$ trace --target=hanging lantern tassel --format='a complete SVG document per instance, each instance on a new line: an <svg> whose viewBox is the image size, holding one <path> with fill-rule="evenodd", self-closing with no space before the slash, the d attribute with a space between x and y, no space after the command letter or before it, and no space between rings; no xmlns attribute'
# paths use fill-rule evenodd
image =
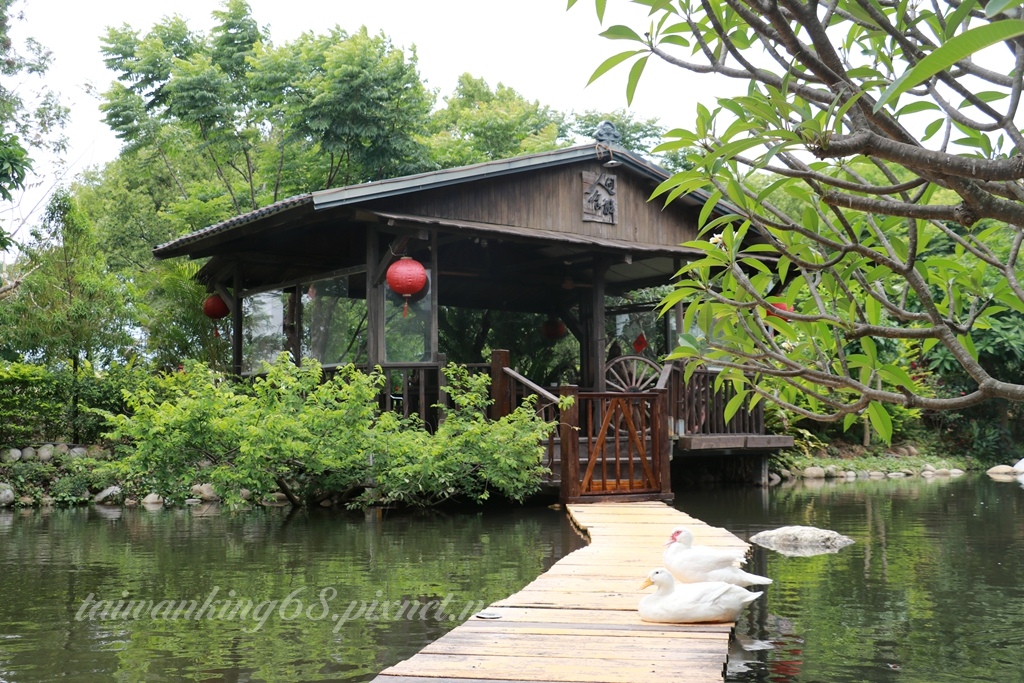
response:
<svg viewBox="0 0 1024 683"><path fill-rule="evenodd" d="M219 327L215 321L214 326L214 335L215 339L219 338L220 336L219 331Z"/></svg>
<svg viewBox="0 0 1024 683"><path fill-rule="evenodd" d="M394 292L404 297L403 317L407 316L409 301L410 297L420 292L425 286L427 282L426 270L422 264L408 256L404 256L390 265L386 274L386 279L389 286Z"/></svg>
<svg viewBox="0 0 1024 683"><path fill-rule="evenodd" d="M636 338L633 343L633 347L636 353L639 354L643 352L649 345L643 332L641 332Z"/></svg>

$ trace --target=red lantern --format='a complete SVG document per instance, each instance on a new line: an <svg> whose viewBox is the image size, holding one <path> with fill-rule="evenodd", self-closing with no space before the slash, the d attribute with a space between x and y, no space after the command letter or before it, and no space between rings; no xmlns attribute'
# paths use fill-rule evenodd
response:
<svg viewBox="0 0 1024 683"><path fill-rule="evenodd" d="M405 298L405 304L403 310L403 317L407 316L409 297L422 291L427 281L427 275L424 266L410 257L404 256L389 267L386 274L387 283L392 290Z"/></svg>
<svg viewBox="0 0 1024 683"><path fill-rule="evenodd" d="M795 309L787 303L772 303L771 305L775 310L768 310L766 315L771 316L778 317L784 320L788 320L787 316L779 314L777 311L789 312L793 312Z"/></svg>
<svg viewBox="0 0 1024 683"><path fill-rule="evenodd" d="M551 317L541 325L541 334L543 338L550 341L554 341L563 338L566 334L566 326L564 322L557 318Z"/></svg>
<svg viewBox="0 0 1024 683"><path fill-rule="evenodd" d="M227 316L230 312L229 308L219 294L211 294L203 303L202 308L204 315L214 320L221 319Z"/></svg>

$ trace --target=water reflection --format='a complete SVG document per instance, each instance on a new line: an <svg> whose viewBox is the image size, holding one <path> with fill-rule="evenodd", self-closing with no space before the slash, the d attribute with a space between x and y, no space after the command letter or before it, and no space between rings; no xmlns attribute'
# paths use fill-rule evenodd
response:
<svg viewBox="0 0 1024 683"><path fill-rule="evenodd" d="M745 538L761 530L792 524L829 528L854 538L856 543L831 556L787 557L756 547L751 570L771 577L776 581L738 626L738 632L748 638L773 642L775 650L745 653L742 666L731 667L730 680L768 682L940 682L1024 680L1020 672L1024 654L1024 587L1024 490L1018 485L977 477L898 480L819 481L810 486L800 483L767 491L755 489L680 493L678 507L701 519L725 527Z"/></svg>
<svg viewBox="0 0 1024 683"><path fill-rule="evenodd" d="M382 669L409 656L454 626L469 606L487 604L516 591L581 542L560 514L545 509L445 515L286 514L285 510L258 510L238 514L202 506L172 511L108 508L0 513L0 680L24 682L53 680L88 681L367 681ZM385 604L446 601L445 610L424 610L413 618L396 618L396 609L384 614ZM169 603L194 603L193 611L168 618ZM254 609L230 611L244 600L250 600Z"/></svg>

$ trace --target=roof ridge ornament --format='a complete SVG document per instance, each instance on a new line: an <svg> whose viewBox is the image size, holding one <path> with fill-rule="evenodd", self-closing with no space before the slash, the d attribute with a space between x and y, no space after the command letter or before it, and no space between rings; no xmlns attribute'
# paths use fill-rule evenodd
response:
<svg viewBox="0 0 1024 683"><path fill-rule="evenodd" d="M600 143L613 144L617 145L621 144L622 136L611 121L607 120L603 120L598 125L593 134L594 139Z"/></svg>

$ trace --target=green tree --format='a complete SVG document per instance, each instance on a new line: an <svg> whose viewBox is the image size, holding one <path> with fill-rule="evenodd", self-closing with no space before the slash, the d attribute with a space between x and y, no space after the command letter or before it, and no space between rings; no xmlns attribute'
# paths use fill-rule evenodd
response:
<svg viewBox="0 0 1024 683"><path fill-rule="evenodd" d="M45 83L45 75L51 60L50 53L34 39L28 38L22 46L16 45L10 34L12 20L21 19L20 13L14 11L19 0L0 0L0 198L11 202L16 191L23 189L32 167L29 150L34 149L59 155L66 150L67 142L63 132L70 111L60 103L58 95ZM0 250L7 250L13 243L11 235L5 230L0 229ZM0 299L10 295L20 282L20 277L0 288Z"/></svg>
<svg viewBox="0 0 1024 683"><path fill-rule="evenodd" d="M351 35L336 27L323 34L306 33L290 43L274 47L266 30L259 28L245 0L227 0L213 15L217 23L208 36L190 30L180 17L167 18L144 35L128 26L108 29L102 48L108 67L118 75L101 105L107 123L128 145L126 152L148 149L165 164L186 211L219 219L258 208L293 194L425 170L425 148L419 139L434 100L417 73L415 51L408 56L384 35L371 36L364 28ZM215 211L203 211L203 205L213 203Z"/></svg>
<svg viewBox="0 0 1024 683"><path fill-rule="evenodd" d="M108 271L99 253L93 226L80 210L69 191L62 188L53 194L45 212L41 226L32 232L32 242L24 246L25 258L37 271L22 286L23 292L2 309L5 320L1 334L6 346L19 352L27 359L53 365L66 363L76 370L86 361L103 366L131 354L134 344L128 329L130 303L128 294L120 281Z"/></svg>
<svg viewBox="0 0 1024 683"><path fill-rule="evenodd" d="M83 375L129 357L135 352L135 341L131 334L130 298L124 284L106 269L95 242L95 232L69 192L62 188L52 195L40 227L32 231L33 241L23 247L24 258L35 273L23 283L20 293L0 310L0 339L7 354L54 368L67 370L71 378L67 397L71 407L69 421L73 427L72 440L78 441L78 406Z"/></svg>
<svg viewBox="0 0 1024 683"><path fill-rule="evenodd" d="M690 301L687 324L700 322L706 339L689 339L677 355L722 365L745 399L771 399L802 415L850 424L865 412L882 435L892 432L883 402L936 410L961 409L996 397L1024 401L1024 385L992 375L978 360L974 334L1013 312L1024 312L1024 291L1018 281L1018 254L1024 239L1022 136L1016 123L1024 60L1023 23L1015 18L1018 3L939 2L927 5L848 0L827 4L789 0L769 4L737 0L719 4L638 1L652 16L640 31L624 25L611 26L603 35L632 45L597 67L595 78L621 63L631 63L626 92L629 101L651 57L686 71L738 79L746 94L698 105L693 127L671 131L661 150L696 146L695 169L675 175L656 191L666 201L703 186L712 188L702 227L709 240L693 244L707 255L684 268L678 290L665 302ZM940 344L972 380L963 396L936 396L907 370L907 353L895 358L878 350L887 339L925 353ZM771 202L780 192L800 200L796 218ZM748 181L755 172L771 173L774 182L760 190ZM952 255L929 252L930 242L942 238L954 246ZM768 316L774 304L790 306L794 312ZM712 219L710 210L723 201L726 216Z"/></svg>
<svg viewBox="0 0 1024 683"><path fill-rule="evenodd" d="M536 101L529 101L515 90L500 83L493 89L482 79L465 73L460 76L455 91L444 100L446 106L432 114L430 124L431 135L428 141L435 164L442 168L464 165L554 149L567 144L568 128L563 115Z"/></svg>
<svg viewBox="0 0 1024 683"><path fill-rule="evenodd" d="M663 136L667 131L656 118L639 119L627 109L617 109L613 111L602 113L596 110L573 114L571 128L577 136L586 139L592 138L599 124L606 120L612 123L622 137L620 144L627 149L641 155L651 158L670 171L675 172L691 169L694 164L686 159L687 155L696 151L690 148L672 149L654 155L653 150L660 145Z"/></svg>

